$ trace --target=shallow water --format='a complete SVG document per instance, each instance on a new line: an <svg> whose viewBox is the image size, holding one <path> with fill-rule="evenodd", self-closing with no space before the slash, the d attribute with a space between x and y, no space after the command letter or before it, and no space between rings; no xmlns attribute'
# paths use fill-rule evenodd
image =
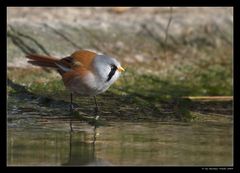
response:
<svg viewBox="0 0 240 173"><path fill-rule="evenodd" d="M34 120L26 116L25 118L15 119L8 122L8 137L7 146L8 144L7 159L8 165L106 165L157 165L161 166L172 165L193 165L204 166L215 165L228 166L232 165L232 123L227 123L210 122L206 123L189 123L145 122L109 122L105 125L96 128L86 123L77 121L73 121L73 127L74 131L70 133L69 122L66 118L54 117L49 118L35 117Z"/></svg>

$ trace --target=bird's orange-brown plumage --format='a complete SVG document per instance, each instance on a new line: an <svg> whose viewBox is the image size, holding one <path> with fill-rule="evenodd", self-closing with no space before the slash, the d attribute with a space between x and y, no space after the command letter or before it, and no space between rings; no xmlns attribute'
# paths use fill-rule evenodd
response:
<svg viewBox="0 0 240 173"><path fill-rule="evenodd" d="M45 56L33 54L30 54L26 56L29 60L30 59L28 62L34 65L43 67L47 67L60 68L56 65L58 64L74 70L80 68L85 68L90 70L93 59L97 54L93 52L85 50L81 50L73 53L71 56L60 59L50 56Z"/></svg>
<svg viewBox="0 0 240 173"><path fill-rule="evenodd" d="M26 56L29 60L28 62L34 65L43 67L47 67L56 68L61 75L63 79L65 85L69 85L71 82L71 78L72 80L75 76L79 76L82 77L88 73L92 68L92 63L94 58L97 54L93 52L86 50L75 51L71 56L60 59L50 56L45 56L33 54L30 54ZM72 70L69 71L63 71L58 65L59 65L63 66Z"/></svg>
<svg viewBox="0 0 240 173"><path fill-rule="evenodd" d="M37 66L48 67L56 67L56 64L55 64L58 60L57 58L49 56L45 56L33 54L30 54L26 56L26 57L31 60L27 61L32 64Z"/></svg>
<svg viewBox="0 0 240 173"><path fill-rule="evenodd" d="M93 59L97 54L93 52L84 50L80 50L82 51L77 51L72 54L71 56L73 59L74 60L73 65L77 65L75 66L81 65L88 69L91 69L92 68L91 64L93 60Z"/></svg>
<svg viewBox="0 0 240 173"><path fill-rule="evenodd" d="M66 72L68 73L65 73L62 75L63 81L66 86L70 86L71 84L72 79L73 79L78 76L79 77L81 78L87 75L89 72L87 69L83 68L78 68L77 70Z"/></svg>

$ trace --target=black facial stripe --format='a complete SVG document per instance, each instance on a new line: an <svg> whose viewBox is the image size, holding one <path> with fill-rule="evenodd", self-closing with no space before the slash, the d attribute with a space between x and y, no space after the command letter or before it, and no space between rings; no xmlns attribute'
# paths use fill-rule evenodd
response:
<svg viewBox="0 0 240 173"><path fill-rule="evenodd" d="M111 79L115 73L117 69L118 68L114 65L112 65L111 68L111 70L109 74L108 75L108 79L105 81L107 82L111 80Z"/></svg>

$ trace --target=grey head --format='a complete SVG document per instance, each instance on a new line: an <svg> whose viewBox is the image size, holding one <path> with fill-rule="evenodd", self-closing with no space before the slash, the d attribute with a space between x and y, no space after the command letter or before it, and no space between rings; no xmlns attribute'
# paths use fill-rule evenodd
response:
<svg viewBox="0 0 240 173"><path fill-rule="evenodd" d="M97 55L95 59L94 60L93 65L95 70L95 74L98 75L101 81L102 82L106 83L109 85L110 85L116 81L119 77L121 73L121 68L123 72L123 70L120 63L114 58L104 55Z"/></svg>

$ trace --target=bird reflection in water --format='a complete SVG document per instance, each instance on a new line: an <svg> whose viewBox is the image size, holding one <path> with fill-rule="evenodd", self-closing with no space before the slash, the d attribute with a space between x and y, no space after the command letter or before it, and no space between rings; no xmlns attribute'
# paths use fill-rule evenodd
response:
<svg viewBox="0 0 240 173"><path fill-rule="evenodd" d="M98 166L111 165L110 163L101 159L96 157L96 153L95 149L97 137L97 128L96 124L93 128L92 140L87 139L87 135L85 131L74 131L70 130L69 133L69 158L67 163L64 163L61 165L66 166L79 166L83 165L88 166Z"/></svg>

